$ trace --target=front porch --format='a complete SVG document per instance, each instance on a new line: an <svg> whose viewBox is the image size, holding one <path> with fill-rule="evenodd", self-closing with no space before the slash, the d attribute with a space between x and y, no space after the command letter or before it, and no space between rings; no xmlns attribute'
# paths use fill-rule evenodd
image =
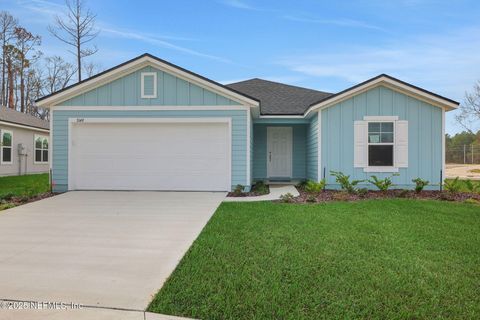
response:
<svg viewBox="0 0 480 320"><path fill-rule="evenodd" d="M318 135L316 116L315 119L270 119L253 123L252 156L252 182L263 181L269 184L295 184L308 179L316 180L317 176L313 174L317 172L317 140L313 141Z"/></svg>

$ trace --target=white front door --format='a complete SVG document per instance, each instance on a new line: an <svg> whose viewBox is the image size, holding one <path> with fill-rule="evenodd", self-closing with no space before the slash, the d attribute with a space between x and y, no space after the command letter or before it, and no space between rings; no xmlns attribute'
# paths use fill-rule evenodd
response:
<svg viewBox="0 0 480 320"><path fill-rule="evenodd" d="M267 127L267 174L269 178L292 178L292 127Z"/></svg>

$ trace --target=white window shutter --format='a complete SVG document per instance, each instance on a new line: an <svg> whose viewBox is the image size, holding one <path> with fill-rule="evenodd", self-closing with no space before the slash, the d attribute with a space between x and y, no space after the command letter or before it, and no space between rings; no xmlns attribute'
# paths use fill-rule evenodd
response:
<svg viewBox="0 0 480 320"><path fill-rule="evenodd" d="M363 168L368 166L367 151L368 125L368 121L354 121L354 167Z"/></svg>
<svg viewBox="0 0 480 320"><path fill-rule="evenodd" d="M395 151L394 155L395 157L395 167L404 168L408 167L408 121L403 120L395 121Z"/></svg>

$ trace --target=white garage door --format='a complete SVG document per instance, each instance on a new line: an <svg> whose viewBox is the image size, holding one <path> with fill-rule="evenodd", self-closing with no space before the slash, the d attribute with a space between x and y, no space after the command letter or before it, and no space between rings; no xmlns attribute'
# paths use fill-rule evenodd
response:
<svg viewBox="0 0 480 320"><path fill-rule="evenodd" d="M71 124L71 138L69 186L71 190L183 190L206 191L225 191L230 189L230 143L229 124L225 122L199 122L111 123L82 122Z"/></svg>

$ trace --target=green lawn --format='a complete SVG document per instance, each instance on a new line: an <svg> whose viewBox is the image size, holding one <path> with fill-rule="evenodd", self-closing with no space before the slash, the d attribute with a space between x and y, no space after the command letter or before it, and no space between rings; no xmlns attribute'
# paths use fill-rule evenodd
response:
<svg viewBox="0 0 480 320"><path fill-rule="evenodd" d="M180 316L207 319L347 319L355 318L388 319L480 318L480 206L469 204L397 199L353 202L336 202L314 205L300 205L273 203L223 203L149 307L150 311Z"/></svg>
<svg viewBox="0 0 480 320"><path fill-rule="evenodd" d="M2 198L6 195L21 196L33 196L39 194L48 192L50 188L49 185L49 174L34 174L32 175L16 176L0 177L0 198Z"/></svg>

